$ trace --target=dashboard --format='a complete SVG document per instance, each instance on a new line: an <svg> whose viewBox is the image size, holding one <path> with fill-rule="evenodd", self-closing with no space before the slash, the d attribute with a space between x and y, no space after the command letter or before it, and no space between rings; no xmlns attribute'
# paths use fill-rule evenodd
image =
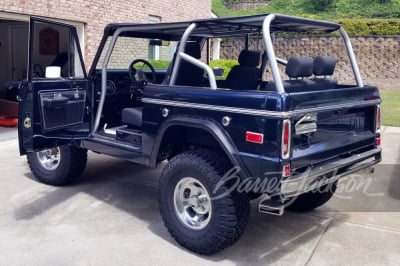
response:
<svg viewBox="0 0 400 266"><path fill-rule="evenodd" d="M107 75L106 91L107 93L106 98L106 102L114 102L115 100L122 101L126 101L127 97L131 100L140 99L143 93L142 88L140 88L133 83L129 77L128 70L122 69L117 70L108 70ZM97 70L95 78L95 94L96 100L100 100L101 90L101 71ZM167 69L156 69L156 83L161 84L165 77ZM145 74L150 78L152 73L144 71Z"/></svg>

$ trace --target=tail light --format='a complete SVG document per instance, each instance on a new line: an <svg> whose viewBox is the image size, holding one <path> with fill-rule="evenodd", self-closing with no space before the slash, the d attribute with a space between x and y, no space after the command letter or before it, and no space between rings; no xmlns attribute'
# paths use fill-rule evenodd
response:
<svg viewBox="0 0 400 266"><path fill-rule="evenodd" d="M290 147L291 129L291 125L290 120L287 119L283 121L282 132L281 151L282 159L288 159L290 155Z"/></svg>
<svg viewBox="0 0 400 266"><path fill-rule="evenodd" d="M376 140L376 146L379 147L381 146L381 137L377 137Z"/></svg>
<svg viewBox="0 0 400 266"><path fill-rule="evenodd" d="M282 177L289 177L291 174L291 169L290 164L284 164L282 170Z"/></svg>
<svg viewBox="0 0 400 266"><path fill-rule="evenodd" d="M376 108L376 119L375 123L376 127L376 133L380 133L381 125L381 110L380 105L377 105Z"/></svg>
<svg viewBox="0 0 400 266"><path fill-rule="evenodd" d="M380 135L379 136L377 135L376 139L376 145L377 147L381 146L381 138L380 134L381 126L381 110L380 105L377 105L376 108L376 112L375 127L376 125L375 132Z"/></svg>

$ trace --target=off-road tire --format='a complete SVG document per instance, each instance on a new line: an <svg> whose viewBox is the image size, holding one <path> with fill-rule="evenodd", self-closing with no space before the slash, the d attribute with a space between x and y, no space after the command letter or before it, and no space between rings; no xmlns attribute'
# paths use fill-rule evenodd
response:
<svg viewBox="0 0 400 266"><path fill-rule="evenodd" d="M330 200L334 194L336 190L337 186L337 181L326 185L320 188L315 191L311 191L301 195L295 198L288 200L285 208L292 211L299 212L305 212L310 211L324 204Z"/></svg>
<svg viewBox="0 0 400 266"><path fill-rule="evenodd" d="M81 175L85 168L87 161L87 150L71 146L65 145L59 147L60 156L60 161L56 169L50 170L46 169L40 162L36 152L31 152L27 154L27 160L30 168L36 179L41 182L49 185L58 186L62 186L71 184L77 180Z"/></svg>
<svg viewBox="0 0 400 266"><path fill-rule="evenodd" d="M233 192L223 197L212 200L212 215L208 224L203 229L197 230L189 228L179 219L174 207L174 190L179 181L186 177L192 177L200 181L204 186L211 197L213 197L212 192L217 183L224 174L226 169L223 157L218 153L204 149L196 149L179 154L170 160L163 170L160 179L158 191L158 197L160 212L165 225L173 238L181 245L189 250L199 254L209 255L232 245L241 237L247 225L250 211L250 204L247 195L237 193ZM226 192L228 188L227 185L223 185L217 192L217 194Z"/></svg>

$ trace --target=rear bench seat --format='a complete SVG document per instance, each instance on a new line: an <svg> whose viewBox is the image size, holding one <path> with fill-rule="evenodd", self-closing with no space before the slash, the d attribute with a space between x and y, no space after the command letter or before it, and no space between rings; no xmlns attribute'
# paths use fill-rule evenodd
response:
<svg viewBox="0 0 400 266"><path fill-rule="evenodd" d="M285 72L289 79L282 82L286 93L291 93L318 90L333 89L337 87L337 80L327 78L327 76L333 75L336 64L336 59L330 56L317 56L314 60L310 57L299 56L289 57ZM276 91L275 82L269 82L264 90L271 91ZM309 78L314 74L316 76L312 79Z"/></svg>
<svg viewBox="0 0 400 266"><path fill-rule="evenodd" d="M319 90L328 89L335 89L337 86L337 81L333 79L327 78L327 76L332 76L334 73L336 64L336 60L334 57L328 56L318 56L314 58L313 69L313 73L315 76L314 80L313 78L314 83L313 87L315 87L315 89L321 89Z"/></svg>
<svg viewBox="0 0 400 266"><path fill-rule="evenodd" d="M284 80L283 83L284 88L287 93L290 93L303 91L307 91L312 84L311 80L307 78L312 76L313 72L313 59L310 57L296 56L294 57L290 57L287 63L285 72L289 79L290 80ZM268 82L265 90L270 91L276 91L275 82Z"/></svg>

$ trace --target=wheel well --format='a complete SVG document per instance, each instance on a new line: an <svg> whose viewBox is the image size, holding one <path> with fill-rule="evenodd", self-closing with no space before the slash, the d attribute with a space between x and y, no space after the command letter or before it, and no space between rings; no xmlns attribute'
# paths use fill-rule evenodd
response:
<svg viewBox="0 0 400 266"><path fill-rule="evenodd" d="M158 161L171 158L180 153L186 150L193 149L201 147L219 152L227 157L226 153L214 136L209 132L203 129L199 128L184 126L176 125L168 128L164 134L158 151Z"/></svg>

